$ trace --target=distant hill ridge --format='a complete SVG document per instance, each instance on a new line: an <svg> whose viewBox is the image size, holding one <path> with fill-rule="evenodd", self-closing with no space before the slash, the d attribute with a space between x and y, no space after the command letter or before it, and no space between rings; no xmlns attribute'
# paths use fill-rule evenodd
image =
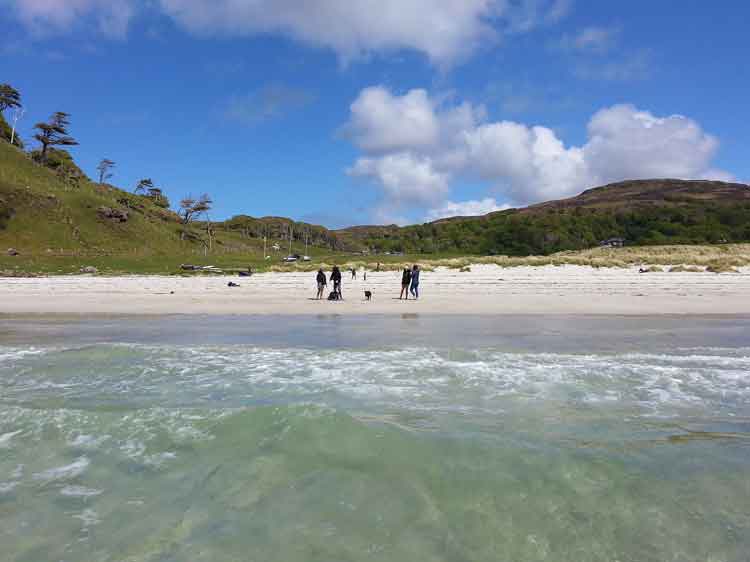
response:
<svg viewBox="0 0 750 562"><path fill-rule="evenodd" d="M622 206L631 206L646 203L656 204L675 203L682 201L729 201L746 202L750 200L750 186L743 184L701 180L655 179L651 180L635 180L618 182L589 189L574 197L541 203L527 207L524 212L533 212L552 208Z"/></svg>
<svg viewBox="0 0 750 562"><path fill-rule="evenodd" d="M744 184L701 180L655 179L624 181L589 189L574 197L541 203L522 208L498 211L477 217L452 217L421 225L405 226L358 226L335 231L349 244L358 244L380 251L460 252L519 255L540 254L591 247L608 238L621 237L631 244L750 242L750 186Z"/></svg>

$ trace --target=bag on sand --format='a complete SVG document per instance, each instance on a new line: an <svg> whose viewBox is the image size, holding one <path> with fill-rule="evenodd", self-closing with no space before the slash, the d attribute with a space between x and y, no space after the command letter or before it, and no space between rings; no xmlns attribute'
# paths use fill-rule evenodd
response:
<svg viewBox="0 0 750 562"><path fill-rule="evenodd" d="M339 293L335 291L333 291L329 294L328 299L330 301L334 301L339 300Z"/></svg>

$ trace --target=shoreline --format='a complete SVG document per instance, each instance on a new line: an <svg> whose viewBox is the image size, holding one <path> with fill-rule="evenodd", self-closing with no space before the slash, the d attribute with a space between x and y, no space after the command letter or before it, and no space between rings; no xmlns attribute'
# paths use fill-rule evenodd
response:
<svg viewBox="0 0 750 562"><path fill-rule="evenodd" d="M507 315L502 317L485 315L298 315L252 316L186 315L160 316L125 315L107 316L0 316L0 351L7 347L40 349L54 347L77 349L103 344L141 345L153 350L165 345L185 346L196 349L227 345L269 349L315 349L406 350L418 354L425 349L474 353L482 349L518 353L614 354L679 352L701 354L707 349L750 349L750 316L633 316Z"/></svg>
<svg viewBox="0 0 750 562"><path fill-rule="evenodd" d="M637 268L597 268L569 265L504 268L486 264L471 266L471 272L440 268L422 273L421 300L399 300L400 271L368 272L368 279L344 277L344 302L315 301L314 274L308 272L278 273L261 273L244 278L234 276L190 277L162 276L71 276L3 279L0 283L0 316L141 316L189 315L234 316L405 315L446 315L505 316L518 315L619 316L750 315L750 270L743 268L736 274L691 273L638 273ZM367 302L364 298L364 290L373 291L373 301ZM229 280L239 284L236 288L227 287Z"/></svg>

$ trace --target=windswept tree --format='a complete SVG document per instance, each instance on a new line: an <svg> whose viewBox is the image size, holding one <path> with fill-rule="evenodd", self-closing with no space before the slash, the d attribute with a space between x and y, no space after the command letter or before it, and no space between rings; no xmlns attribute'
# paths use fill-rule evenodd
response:
<svg viewBox="0 0 750 562"><path fill-rule="evenodd" d="M79 143L68 134L69 119L70 115L64 112L56 112L51 117L49 122L42 122L38 123L33 127L39 131L33 137L40 142L42 146L39 157L42 162L46 161L47 153L49 147L60 146L73 146Z"/></svg>
<svg viewBox="0 0 750 562"><path fill-rule="evenodd" d="M97 171L99 172L99 184L102 184L113 176L111 170L115 167L116 163L109 159L106 158L101 160L101 161L97 167Z"/></svg>
<svg viewBox="0 0 750 562"><path fill-rule="evenodd" d="M16 133L16 127L18 120L20 120L24 113L19 92L8 84L0 84L0 138L7 140L13 145L23 148L23 143ZM13 124L9 124L3 117L3 112L8 108L13 109L10 115L9 121Z"/></svg>
<svg viewBox="0 0 750 562"><path fill-rule="evenodd" d="M179 212L183 224L186 225L201 215L211 210L213 202L211 198L208 194L203 194L197 200L190 195L187 196L180 201L179 208L180 206Z"/></svg>
<svg viewBox="0 0 750 562"><path fill-rule="evenodd" d="M158 206L164 208L168 208L170 205L169 201L166 195L164 194L162 189L155 186L153 180L150 178L144 178L139 181L134 190L133 194L144 196L150 199Z"/></svg>
<svg viewBox="0 0 750 562"><path fill-rule="evenodd" d="M19 92L14 88L8 84L0 84L0 113L2 113L9 108L21 108L21 97Z"/></svg>
<svg viewBox="0 0 750 562"><path fill-rule="evenodd" d="M151 178L144 178L139 181L135 188L133 193L136 194L146 195L150 190L154 188L154 184Z"/></svg>
<svg viewBox="0 0 750 562"><path fill-rule="evenodd" d="M154 204L160 207L165 208L169 208L169 200L160 188L156 187L152 187L147 190L146 196L153 201Z"/></svg>

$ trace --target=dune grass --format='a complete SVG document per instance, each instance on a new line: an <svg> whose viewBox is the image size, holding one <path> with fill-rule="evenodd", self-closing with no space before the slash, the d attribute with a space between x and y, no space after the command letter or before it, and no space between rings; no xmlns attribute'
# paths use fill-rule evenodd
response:
<svg viewBox="0 0 750 562"><path fill-rule="evenodd" d="M669 272L674 273L699 273L705 271L704 269L697 266L676 265L676 266L670 267Z"/></svg>
<svg viewBox="0 0 750 562"><path fill-rule="evenodd" d="M171 253L152 253L139 251L118 253L71 253L45 252L17 256L0 255L0 275L65 274L77 274L82 266L94 266L103 274L183 274L180 264L214 265L229 273L251 268L255 271L292 272L311 272L321 268L328 272L336 264L345 272L353 268L359 271L399 271L416 263L425 271L443 268L470 273L472 266L490 264L506 268L574 265L596 268L616 268L641 267L672 272L694 273L698 272L729 273L750 265L750 244L711 246L652 246L615 249L595 249L576 252L565 252L548 256L511 257L507 256L473 256L437 258L433 255L379 256L361 256L310 247L311 262L280 263L281 253L274 253L272 259L263 259L262 247L257 247L257 241L246 241L243 250L228 252L221 246L210 252L197 251L187 252L178 250Z"/></svg>
<svg viewBox="0 0 750 562"><path fill-rule="evenodd" d="M638 266L647 267L650 272L679 272L694 273L706 271L715 272L734 272L739 267L750 266L750 244L730 245L704 246L648 246L613 249L599 248L574 252L564 252L547 256L512 257L506 256L471 256L436 258L431 255L385 256L374 256L349 259L344 256L335 256L332 260L320 263L286 264L273 265L267 269L273 271L310 271L319 267L327 270L335 264L345 271L351 268L373 270L378 262L381 271L398 271L417 262L423 270L429 271L439 267L469 273L473 265L493 264L502 267L529 267L575 265L597 268L624 268Z"/></svg>
<svg viewBox="0 0 750 562"><path fill-rule="evenodd" d="M750 244L687 245L639 246L620 248L596 248L575 252L565 252L555 255L562 257L575 256L579 258L588 259L619 260L627 264L688 265L707 267L721 265L729 267L742 267L750 265Z"/></svg>

